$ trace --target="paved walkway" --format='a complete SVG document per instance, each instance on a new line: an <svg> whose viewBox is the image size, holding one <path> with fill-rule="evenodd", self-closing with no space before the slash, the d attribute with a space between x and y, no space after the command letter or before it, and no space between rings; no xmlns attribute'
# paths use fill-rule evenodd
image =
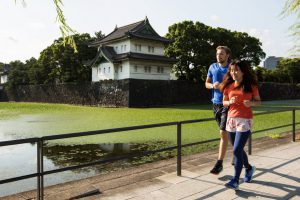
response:
<svg viewBox="0 0 300 200"><path fill-rule="evenodd" d="M225 199L285 199L300 200L300 141L292 142L289 138L284 144L277 144L273 142L262 143L261 146L265 147L267 146L273 148L263 148L257 147L253 149L253 155L249 156L250 163L256 166L257 170L252 183L243 183L241 180L240 191L236 191L225 188L224 185L233 176L233 168L230 163L231 158L229 157L225 160L223 172L218 176L208 173L214 162L210 157L216 157L216 151L208 153L201 160L190 159L183 162L183 169L181 177L176 176L176 165L171 165L163 170L158 170L158 164L162 167L168 165L164 162L150 165L147 171L151 171L151 175L144 173L144 170L138 172L139 168L134 171L127 170L127 176L121 177L116 177L100 181L99 178L95 177L70 184L66 184L47 189L45 193L47 199L69 199L77 195L100 189L101 194L92 195L81 199L121 200L123 199L138 200L152 199L167 200L183 199L185 200L212 199L216 200ZM2 199L30 199L35 196L35 192L31 192L4 198ZM228 155L232 154L229 149ZM245 174L243 170L242 177Z"/></svg>
<svg viewBox="0 0 300 200"><path fill-rule="evenodd" d="M225 163L225 168L222 173L218 176L213 175L208 173L211 166L197 170L189 171L184 169L181 177L176 176L176 173L171 173L160 176L153 180L153 184L138 184L134 190L131 186L121 189L124 191L108 196L104 196L100 199L114 200L127 199L133 200L156 199L172 200L177 199L191 200L200 199L212 199L216 200L223 199L291 199L300 199L300 142L287 144L271 149L256 153L250 157L251 163L255 165L257 169L252 183L240 183L240 191L236 191L225 188L224 185L231 177L233 173L233 168L229 162Z"/></svg>

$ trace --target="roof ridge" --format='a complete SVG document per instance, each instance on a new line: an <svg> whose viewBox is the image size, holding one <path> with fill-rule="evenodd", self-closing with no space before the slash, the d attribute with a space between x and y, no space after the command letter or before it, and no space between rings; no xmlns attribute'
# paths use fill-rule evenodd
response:
<svg viewBox="0 0 300 200"><path fill-rule="evenodd" d="M125 27L131 26L135 24L137 24L137 25L145 21L146 20L141 20L143 21L140 21L133 23L123 26L116 28L118 29L123 28L127 28Z"/></svg>

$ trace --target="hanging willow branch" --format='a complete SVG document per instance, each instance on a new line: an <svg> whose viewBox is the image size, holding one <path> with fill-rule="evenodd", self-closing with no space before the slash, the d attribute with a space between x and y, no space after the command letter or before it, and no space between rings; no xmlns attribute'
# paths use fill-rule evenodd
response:
<svg viewBox="0 0 300 200"><path fill-rule="evenodd" d="M72 34L76 34L76 31L71 28L66 22L66 20L64 16L63 12L61 8L63 5L62 0L53 0L56 7L57 16L56 20L59 22L59 26L63 39L64 44L66 44L66 43L72 46L75 52L77 52L77 47L73 37Z"/></svg>
<svg viewBox="0 0 300 200"><path fill-rule="evenodd" d="M286 17L290 15L296 14L296 22L292 25L289 28L290 31L292 31L292 36L294 37L295 41L294 45L292 49L295 53L294 57L295 56L299 56L300 54L300 32L300 0L287 0L284 6L283 10L281 14L282 17Z"/></svg>
<svg viewBox="0 0 300 200"><path fill-rule="evenodd" d="M53 0L54 3L56 8L57 16L56 20L59 24L59 28L61 32L63 39L63 40L64 45L67 44L71 46L74 50L76 52L77 52L77 48L76 44L72 35L77 33L76 32L76 31L71 28L67 23L62 10L61 7L63 7L63 0ZM25 8L26 4L25 0L21 0L23 6L24 6ZM17 0L14 0L14 1L16 5Z"/></svg>

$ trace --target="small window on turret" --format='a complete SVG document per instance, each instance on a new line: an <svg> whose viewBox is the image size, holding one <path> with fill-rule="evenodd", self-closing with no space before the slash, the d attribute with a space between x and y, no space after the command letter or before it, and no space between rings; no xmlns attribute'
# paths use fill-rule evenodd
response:
<svg viewBox="0 0 300 200"><path fill-rule="evenodd" d="M152 46L148 46L148 52L150 53L154 53L154 47Z"/></svg>
<svg viewBox="0 0 300 200"><path fill-rule="evenodd" d="M141 44L135 44L135 50L137 51L141 51Z"/></svg>
<svg viewBox="0 0 300 200"><path fill-rule="evenodd" d="M138 66L136 64L134 67L134 71L137 72L138 68Z"/></svg>

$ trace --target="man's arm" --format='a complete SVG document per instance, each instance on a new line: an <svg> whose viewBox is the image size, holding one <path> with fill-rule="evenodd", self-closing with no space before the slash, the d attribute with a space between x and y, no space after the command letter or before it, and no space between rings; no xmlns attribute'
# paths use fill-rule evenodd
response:
<svg viewBox="0 0 300 200"><path fill-rule="evenodd" d="M209 77L208 76L205 83L205 87L208 89L218 89L218 85L221 83L218 82L212 83L212 79Z"/></svg>

